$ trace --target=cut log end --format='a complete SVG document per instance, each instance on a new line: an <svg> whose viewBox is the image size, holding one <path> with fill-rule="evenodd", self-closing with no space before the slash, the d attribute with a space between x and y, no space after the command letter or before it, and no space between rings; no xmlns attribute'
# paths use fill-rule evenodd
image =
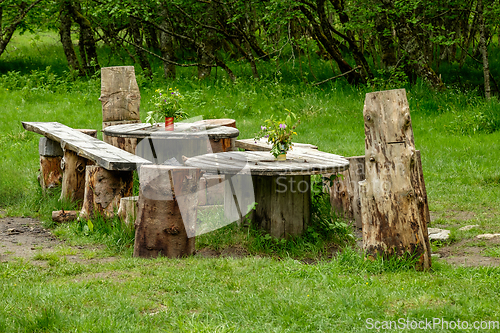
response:
<svg viewBox="0 0 500 333"><path fill-rule="evenodd" d="M79 212L77 211L69 211L62 210L58 211L53 211L52 214L52 220L55 222L61 223L73 221L77 219L78 217Z"/></svg>

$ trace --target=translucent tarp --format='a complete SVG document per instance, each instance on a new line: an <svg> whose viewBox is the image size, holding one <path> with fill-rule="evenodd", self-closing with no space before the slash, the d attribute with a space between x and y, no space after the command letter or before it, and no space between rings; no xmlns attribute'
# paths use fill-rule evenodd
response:
<svg viewBox="0 0 500 333"><path fill-rule="evenodd" d="M196 125L191 128L185 136L170 137L162 133L153 134L149 137L140 141L136 149L136 154L154 163L147 167L138 167L141 192L147 199L162 201L171 201L175 198L185 226L188 237L192 237L218 229L236 221L243 220L245 215L250 211L254 201L253 184L248 164L246 160L239 161L238 167L240 171L235 174L225 175L223 165L217 170L210 170L210 173L204 173L198 181L192 182L193 171L179 171L187 158L212 153L209 137L203 125ZM185 121L190 123L199 122L202 118L196 118Z"/></svg>

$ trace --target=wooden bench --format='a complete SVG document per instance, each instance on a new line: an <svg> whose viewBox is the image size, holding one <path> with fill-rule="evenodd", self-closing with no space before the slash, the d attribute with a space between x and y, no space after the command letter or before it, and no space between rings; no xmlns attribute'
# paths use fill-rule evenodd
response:
<svg viewBox="0 0 500 333"><path fill-rule="evenodd" d="M80 215L86 217L96 211L105 216L111 216L119 205L121 198L131 196L133 183L133 172L139 165L151 163L147 160L132 154L57 122L22 122L24 129L43 135L48 139L60 144L64 155L61 164L63 170L61 198L73 201L82 201L82 209Z"/></svg>

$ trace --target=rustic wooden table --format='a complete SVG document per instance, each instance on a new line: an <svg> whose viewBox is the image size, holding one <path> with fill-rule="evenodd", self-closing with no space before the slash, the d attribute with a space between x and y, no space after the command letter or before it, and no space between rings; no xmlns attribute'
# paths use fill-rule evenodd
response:
<svg viewBox="0 0 500 333"><path fill-rule="evenodd" d="M228 119L210 119L189 123L174 123L174 131L166 131L163 123L153 126L143 123L117 125L106 127L103 131L104 135L121 138L136 138L139 140L136 150L136 154L157 164L161 164L165 161L174 157L182 164L182 157L191 157L212 152L214 153L234 150L236 137L238 137L239 131L234 127L234 120Z"/></svg>
<svg viewBox="0 0 500 333"><path fill-rule="evenodd" d="M257 204L254 214L254 221L273 236L279 238L302 234L310 220L311 189L310 176L314 174L323 174L340 172L349 168L349 162L341 156L327 153L312 149L294 148L287 156L286 161L276 161L270 153L261 151L229 152L202 155L190 158L185 161L186 165L196 167L209 172L226 174L229 181L226 181L226 200L235 194L235 190L230 180L232 175L246 172L251 174L255 200ZM249 189L236 189L236 192L247 191Z"/></svg>

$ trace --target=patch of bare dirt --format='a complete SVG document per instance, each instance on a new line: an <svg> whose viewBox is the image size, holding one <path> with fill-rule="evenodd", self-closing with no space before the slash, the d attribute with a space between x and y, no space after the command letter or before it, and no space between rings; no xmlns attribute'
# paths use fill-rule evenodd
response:
<svg viewBox="0 0 500 333"><path fill-rule="evenodd" d="M78 254L79 250L83 249L88 247L75 246L71 247L55 237L50 230L44 228L39 220L31 218L8 217L0 219L0 262L4 262L18 258L30 260L36 265L45 266L47 261L33 260L34 255L47 254L56 251L56 247L64 245L73 248L77 254L65 255L66 260L73 262L83 262L81 261L93 262L97 261L102 262L113 261L117 259L113 257L98 259L86 259ZM94 246L88 249L94 249L98 247Z"/></svg>
<svg viewBox="0 0 500 333"><path fill-rule="evenodd" d="M438 253L442 259L451 264L469 267L484 266L500 266L500 258L486 256L485 252L491 248L500 245L500 238L490 239L485 241L485 246L477 246L479 241L475 239L465 239L461 241L439 249Z"/></svg>
<svg viewBox="0 0 500 333"><path fill-rule="evenodd" d="M18 257L29 259L33 257L37 252L37 250L46 249L50 249L62 243L54 237L49 230L43 228L38 220L30 218L12 218L8 217L6 218L0 219L0 261L7 261L10 259Z"/></svg>
<svg viewBox="0 0 500 333"><path fill-rule="evenodd" d="M476 213L471 211L467 211L449 210L449 211L438 213L431 211L430 214L431 221L435 221L437 219L441 218L449 220L464 221L472 220L476 218Z"/></svg>

